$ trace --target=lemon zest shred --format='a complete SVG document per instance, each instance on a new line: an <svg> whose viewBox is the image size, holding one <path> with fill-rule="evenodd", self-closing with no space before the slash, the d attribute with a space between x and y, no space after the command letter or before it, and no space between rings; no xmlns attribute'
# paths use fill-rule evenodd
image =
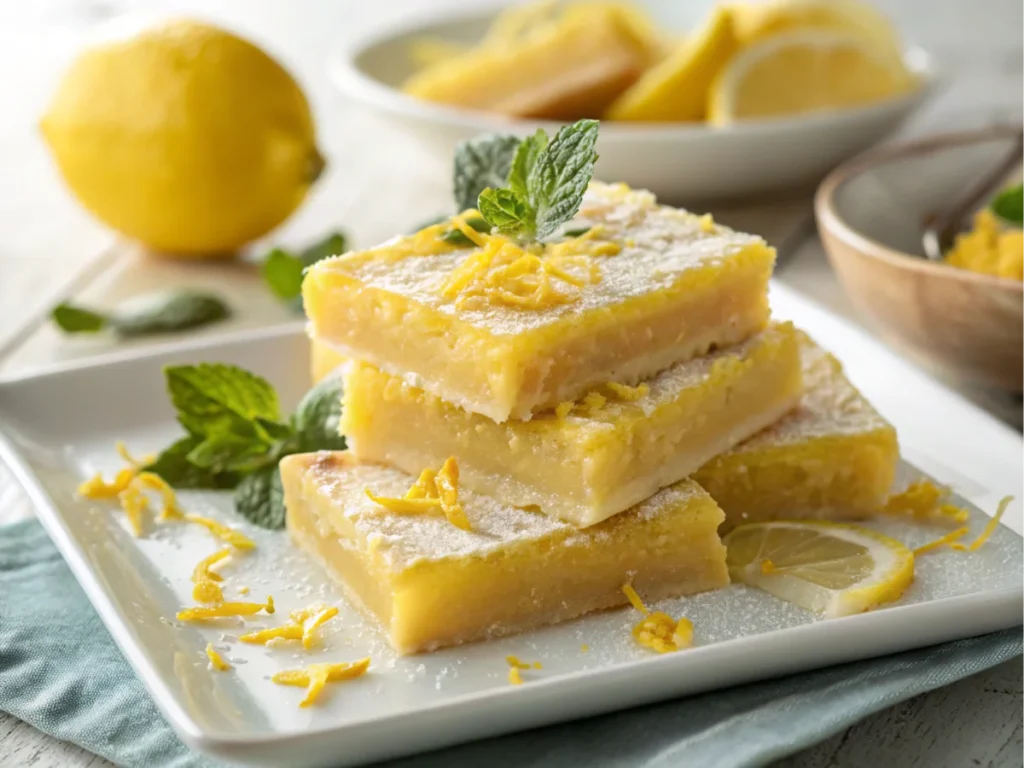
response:
<svg viewBox="0 0 1024 768"><path fill-rule="evenodd" d="M447 459L440 470L424 469L418 478L402 498L376 496L369 488L364 489L367 496L375 503L394 513L403 515L434 514L440 511L451 524L463 530L471 531L471 525L459 501L459 472L456 458L452 456Z"/></svg>
<svg viewBox="0 0 1024 768"><path fill-rule="evenodd" d="M176 618L182 621L202 621L219 618L235 616L251 616L263 611L270 615L275 612L273 598L268 596L266 604L250 602L223 602L216 605L190 608L179 611Z"/></svg>
<svg viewBox="0 0 1024 768"><path fill-rule="evenodd" d="M301 622L302 635L301 636L302 644L305 649L309 649L315 644L317 637L316 630L325 623L339 613L338 607L329 607L318 611Z"/></svg>
<svg viewBox="0 0 1024 768"><path fill-rule="evenodd" d="M640 597L631 584L625 584L621 589L626 596L633 608L643 614L647 614L648 610Z"/></svg>
<svg viewBox="0 0 1024 768"><path fill-rule="evenodd" d="M519 667L511 667L508 671L508 680L510 684L515 685L523 685L523 680L520 671Z"/></svg>
<svg viewBox="0 0 1024 768"><path fill-rule="evenodd" d="M205 580L222 581L223 577L219 574L210 570L211 567L225 559L231 555L232 551L230 547L226 547L217 551L203 559L195 566L192 576L192 582L197 583Z"/></svg>
<svg viewBox="0 0 1024 768"><path fill-rule="evenodd" d="M581 653L588 653L591 647L587 644L582 644L580 648Z"/></svg>
<svg viewBox="0 0 1024 768"><path fill-rule="evenodd" d="M239 641L251 644L266 644L270 641L275 639L296 640L301 640L303 634L301 625L290 623L277 627L268 628L244 634L239 637Z"/></svg>
<svg viewBox="0 0 1024 768"><path fill-rule="evenodd" d="M141 488L155 491L161 496L163 507L159 516L158 520L181 519L185 516L178 504L176 494L172 487L158 475L152 472L143 471L138 474L135 481Z"/></svg>
<svg viewBox="0 0 1024 768"><path fill-rule="evenodd" d="M966 545L958 542L950 545L955 551L964 551L973 552L980 548L988 540L998 527L1005 512L1014 497L1012 496L1006 496L1000 501L996 512L986 525L982 532L974 541Z"/></svg>
<svg viewBox="0 0 1024 768"><path fill-rule="evenodd" d="M242 586L238 587L238 589L239 594L244 595L245 595L249 594L250 590L251 589L247 586Z"/></svg>
<svg viewBox="0 0 1024 768"><path fill-rule="evenodd" d="M211 518L195 514L188 513L183 515L184 521L202 526L218 538L239 550L250 550L255 548L256 544L250 538L240 531L223 524Z"/></svg>
<svg viewBox="0 0 1024 768"><path fill-rule="evenodd" d="M145 495L137 486L130 484L118 494L119 502L128 519L135 537L140 537L144 534L143 517L148 505L148 500Z"/></svg>
<svg viewBox="0 0 1024 768"><path fill-rule="evenodd" d="M124 441L117 441L115 444L115 449L124 462L129 465L129 468L139 471L143 467L152 464L156 459L156 454L148 454L139 459L134 458L128 450Z"/></svg>
<svg viewBox="0 0 1024 768"><path fill-rule="evenodd" d="M367 657L353 662L343 662L331 664L313 664L303 669L291 670L285 670L277 673L272 677L272 681L278 684L307 688L306 695L298 705L303 708L315 704L327 683L348 680L362 676L367 671L371 659Z"/></svg>
<svg viewBox="0 0 1024 768"><path fill-rule="evenodd" d="M205 650L206 655L208 658L211 666L218 671L229 671L232 667L215 649L212 643L208 643Z"/></svg>
<svg viewBox="0 0 1024 768"><path fill-rule="evenodd" d="M517 657L513 655L508 655L506 658L506 663L511 667L527 670L531 668L531 664L522 661Z"/></svg>
<svg viewBox="0 0 1024 768"><path fill-rule="evenodd" d="M123 468L117 472L113 480L109 483L103 480L102 473L97 473L87 480L78 485L77 493L84 498L95 500L114 499L130 485L136 474L135 470L131 468Z"/></svg>
<svg viewBox="0 0 1024 768"><path fill-rule="evenodd" d="M961 525L967 522L970 516L968 510L942 501L951 493L949 487L939 486L927 480L918 480L899 493L889 497L883 509L883 514L891 516L906 517L916 522Z"/></svg>
<svg viewBox="0 0 1024 768"><path fill-rule="evenodd" d="M680 650L692 646L693 628L692 622L684 617L677 621L667 614L660 612L649 613L633 627L632 634L638 644L652 649L659 653L666 653Z"/></svg>
<svg viewBox="0 0 1024 768"><path fill-rule="evenodd" d="M485 247L490 237L484 233L479 232L469 225L465 220L462 215L456 215L451 218L450 222L451 226L457 229L463 234L472 242L479 247Z"/></svg>
<svg viewBox="0 0 1024 768"><path fill-rule="evenodd" d="M715 224L713 215L709 213L706 213L699 217L699 225L701 232L710 234L715 232Z"/></svg>
<svg viewBox="0 0 1024 768"><path fill-rule="evenodd" d="M692 646L693 630L692 622L684 617L677 621L663 612L650 612L632 585L627 583L621 589L635 610L643 614L643 618L632 628L632 634L637 643L661 653L672 652Z"/></svg>
<svg viewBox="0 0 1024 768"><path fill-rule="evenodd" d="M966 535L970 530L966 527L961 527L944 535L913 550L913 555L916 557L935 550L947 545L953 546L956 541Z"/></svg>
<svg viewBox="0 0 1024 768"><path fill-rule="evenodd" d="M471 531L471 526L459 501L459 471L456 459L453 455L447 459L435 478L437 493L445 516L451 524L465 531Z"/></svg>
<svg viewBox="0 0 1024 768"><path fill-rule="evenodd" d="M764 575L769 575L777 571L776 567L772 560L766 559L761 562L760 567L761 573Z"/></svg>
<svg viewBox="0 0 1024 768"><path fill-rule="evenodd" d="M441 509L440 499L426 498L418 499L386 497L378 496L367 488L365 492L369 499L375 503L396 514L407 515L425 514L437 511Z"/></svg>

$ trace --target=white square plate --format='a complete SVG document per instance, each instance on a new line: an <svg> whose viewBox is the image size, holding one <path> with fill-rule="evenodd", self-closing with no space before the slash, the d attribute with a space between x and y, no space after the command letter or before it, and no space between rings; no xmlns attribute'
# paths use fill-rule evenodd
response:
<svg viewBox="0 0 1024 768"><path fill-rule="evenodd" d="M0 384L0 454L30 495L43 522L117 642L176 731L192 747L232 762L256 765L340 765L375 760L672 697L1010 627L1021 623L1022 581L1021 501L1016 501L990 543L974 554L943 551L920 559L915 584L893 608L826 622L765 594L741 586L657 604L658 609L694 620L696 648L660 657L634 645L629 631L637 616L629 609L610 611L531 633L410 658L396 658L377 629L350 609L322 571L289 544L286 534L253 529L233 512L228 493L181 493L185 507L231 522L254 537L259 548L225 570L227 594L244 584L257 601L272 593L281 611L250 626L274 626L289 610L322 601L341 606L340 618L326 624L323 645L315 653L240 644L240 619L215 628L179 624L173 615L191 602L191 568L220 544L196 526L150 524L146 538L133 539L117 506L75 499L74 488L97 469L109 473L121 465L112 447L121 438L137 453L160 449L178 433L164 390L163 364L222 360L254 370L275 383L287 408L308 388L308 345L299 327L185 342L66 367ZM898 427L906 457L989 513L1002 495L1021 493L1021 438L846 324L777 285L772 288L776 315L795 320L844 360L852 378ZM357 680L328 686L322 705L299 710L300 689L279 687L268 679L276 671L317 661L350 660L371 655L371 673ZM938 534L934 529L891 523L878 526L914 547ZM508 686L506 654L544 663L543 669L524 672L525 685ZM227 674L209 671L203 650L211 640L235 666ZM977 510L971 525L976 534L988 518Z"/></svg>

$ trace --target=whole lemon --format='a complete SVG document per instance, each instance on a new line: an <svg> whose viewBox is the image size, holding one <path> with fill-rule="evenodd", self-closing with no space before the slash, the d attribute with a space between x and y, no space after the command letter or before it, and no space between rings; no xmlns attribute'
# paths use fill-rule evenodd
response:
<svg viewBox="0 0 1024 768"><path fill-rule="evenodd" d="M258 47L224 30L203 23L178 21L84 52L69 69L40 125L65 180L86 208L111 227L157 251L188 256L225 255L279 225L298 207L325 165L315 145L315 128L306 98L289 73Z"/></svg>

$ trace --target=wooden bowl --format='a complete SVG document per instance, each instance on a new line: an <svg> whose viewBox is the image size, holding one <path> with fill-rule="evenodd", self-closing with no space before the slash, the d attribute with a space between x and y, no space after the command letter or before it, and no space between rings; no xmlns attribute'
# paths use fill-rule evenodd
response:
<svg viewBox="0 0 1024 768"><path fill-rule="evenodd" d="M1024 332L1024 284L1017 281L984 275L926 260L923 255L922 236L927 216L952 204L974 180L1001 161L1011 149L1017 128L993 128L967 133L943 135L915 143L873 150L837 168L820 186L814 203L818 227L830 260L851 300L875 320L884 337L919 360L957 378L1012 393L1024 390Z"/></svg>

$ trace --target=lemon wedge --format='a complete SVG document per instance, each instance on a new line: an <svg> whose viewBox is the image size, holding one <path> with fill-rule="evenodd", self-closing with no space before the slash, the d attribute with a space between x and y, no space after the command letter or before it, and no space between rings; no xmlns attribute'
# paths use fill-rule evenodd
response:
<svg viewBox="0 0 1024 768"><path fill-rule="evenodd" d="M851 525L823 522L772 522L739 526L724 538L731 580L762 589L777 597L828 617L839 617L863 612L898 599L914 579L914 557L912 552L900 542L869 529Z"/></svg>
<svg viewBox="0 0 1024 768"><path fill-rule="evenodd" d="M915 81L899 59L892 56L886 47L872 45L860 36L817 29L810 29L771 36L744 49L718 74L708 93L707 120L719 126L739 120L767 118L826 110L844 109L877 102L906 93L914 87Z"/></svg>
<svg viewBox="0 0 1024 768"><path fill-rule="evenodd" d="M873 44L887 47L898 56L901 46L897 32L886 17L872 5L854 0L776 0L766 3L738 3L730 7L734 20L736 36L744 46L777 34L811 28L823 29L855 35Z"/></svg>
<svg viewBox="0 0 1024 768"><path fill-rule="evenodd" d="M727 8L717 7L703 25L698 29L662 61L649 69L612 103L605 115L608 120L643 122L677 122L696 121L704 119L708 90L717 73L735 53L737 47L731 14Z"/></svg>

